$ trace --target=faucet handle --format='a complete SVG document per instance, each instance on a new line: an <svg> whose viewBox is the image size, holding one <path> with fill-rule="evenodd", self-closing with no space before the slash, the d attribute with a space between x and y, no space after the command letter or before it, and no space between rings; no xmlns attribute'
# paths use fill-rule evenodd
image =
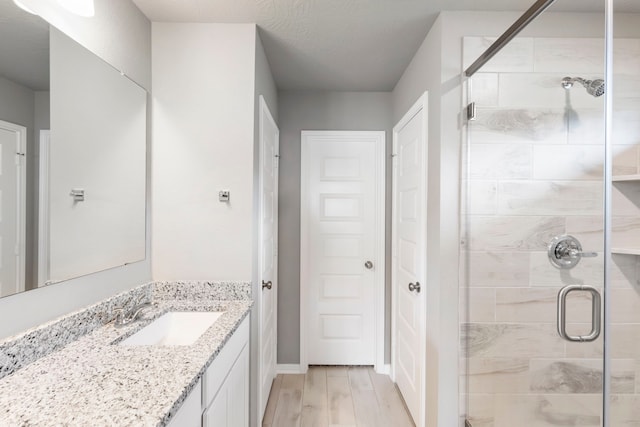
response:
<svg viewBox="0 0 640 427"><path fill-rule="evenodd" d="M125 315L125 311L123 307L117 307L112 310L112 314L114 314L114 316L110 322L114 322L118 324L122 323L123 320Z"/></svg>

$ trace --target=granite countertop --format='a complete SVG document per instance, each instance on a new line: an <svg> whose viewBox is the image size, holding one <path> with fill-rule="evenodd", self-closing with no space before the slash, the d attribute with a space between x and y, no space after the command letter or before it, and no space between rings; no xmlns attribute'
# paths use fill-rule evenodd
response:
<svg viewBox="0 0 640 427"><path fill-rule="evenodd" d="M221 349L249 312L252 304L251 300L225 301L202 300L196 301L174 300L159 300L143 313L139 321L121 328L107 324L22 368L0 380L0 425L5 426L45 426L49 425L112 426L158 426L166 425ZM191 346L121 346L114 344L133 334L167 311L224 311L221 317Z"/></svg>

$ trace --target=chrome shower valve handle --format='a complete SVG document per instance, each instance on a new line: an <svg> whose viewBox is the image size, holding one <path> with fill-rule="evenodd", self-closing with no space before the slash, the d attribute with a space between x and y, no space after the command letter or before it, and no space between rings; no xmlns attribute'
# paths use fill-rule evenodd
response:
<svg viewBox="0 0 640 427"><path fill-rule="evenodd" d="M551 264L560 269L569 269L574 267L577 265L581 258L586 258L597 257L597 252L583 252L580 242L574 237L570 235L562 235L554 238L551 242L548 249L548 254Z"/></svg>

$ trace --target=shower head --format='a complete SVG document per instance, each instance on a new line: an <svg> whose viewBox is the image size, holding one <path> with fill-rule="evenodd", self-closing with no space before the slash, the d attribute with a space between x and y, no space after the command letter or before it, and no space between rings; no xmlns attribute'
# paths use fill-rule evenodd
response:
<svg viewBox="0 0 640 427"><path fill-rule="evenodd" d="M588 93L593 96L596 97L602 96L605 92L605 85L604 80L600 79L588 80L578 77L573 78L571 77L566 77L562 79L562 86L568 90L572 87L575 82L577 82L584 86Z"/></svg>

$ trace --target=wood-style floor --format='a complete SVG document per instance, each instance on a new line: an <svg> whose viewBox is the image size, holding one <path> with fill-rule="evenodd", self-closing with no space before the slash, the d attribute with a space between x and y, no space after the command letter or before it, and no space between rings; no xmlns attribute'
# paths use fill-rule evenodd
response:
<svg viewBox="0 0 640 427"><path fill-rule="evenodd" d="M371 367L310 367L307 374L278 375L273 384L263 420L263 427L328 427L332 426L375 427L411 427L415 426L396 387L388 376L377 374Z"/></svg>

